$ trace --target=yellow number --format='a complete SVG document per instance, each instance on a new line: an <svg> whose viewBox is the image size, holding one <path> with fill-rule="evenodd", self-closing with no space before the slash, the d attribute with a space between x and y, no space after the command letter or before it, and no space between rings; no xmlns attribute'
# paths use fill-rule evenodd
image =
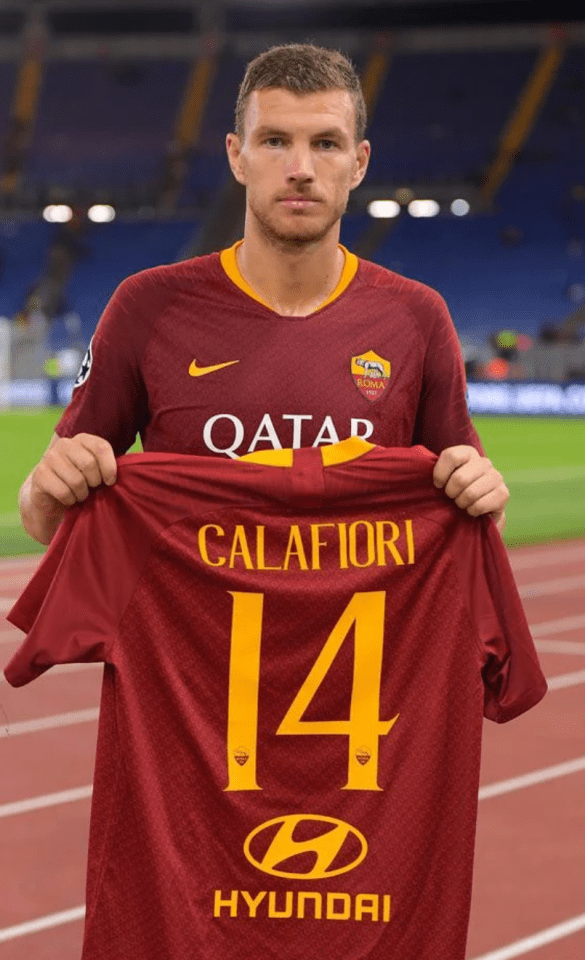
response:
<svg viewBox="0 0 585 960"><path fill-rule="evenodd" d="M260 653L263 606L263 594L232 592L233 602L229 688L227 747L228 769L229 780L227 790L254 790L261 789L256 782L256 766Z"/></svg>
<svg viewBox="0 0 585 960"><path fill-rule="evenodd" d="M399 716L383 722L379 716L384 630L385 592L378 591L354 594L329 636L318 657L278 728L277 734L298 735L343 735L348 737L348 779L344 789L361 790L378 790L378 755L379 737L388 734ZM228 754L229 790L259 789L255 777L260 654L263 594L232 593L234 600L232 627L228 721ZM349 720L306 721L302 718L333 663L352 626L354 626L354 654L351 702Z"/></svg>
<svg viewBox="0 0 585 960"><path fill-rule="evenodd" d="M385 592L355 593L339 619L277 731L281 734L345 735L349 737L348 781L344 789L378 790L378 737L388 734L399 715L386 722L379 719L379 710L384 630ZM355 624L353 681L349 719L332 721L303 721L302 717L329 670L351 628Z"/></svg>

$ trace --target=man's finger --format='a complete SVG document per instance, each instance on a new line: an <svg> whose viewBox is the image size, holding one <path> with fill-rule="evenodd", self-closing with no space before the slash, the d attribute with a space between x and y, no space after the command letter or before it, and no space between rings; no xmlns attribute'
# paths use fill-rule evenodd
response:
<svg viewBox="0 0 585 960"><path fill-rule="evenodd" d="M481 456L477 460L473 460L453 472L444 487L445 492L452 500L456 500L459 506L463 505L456 499L472 487L474 494L476 489L480 488L475 486L485 481L485 487L481 491L480 496L502 483L502 477L486 458Z"/></svg>
<svg viewBox="0 0 585 960"><path fill-rule="evenodd" d="M492 514L497 523L504 514L502 506L502 493L498 490L492 490L491 492L480 498L467 507L466 511L469 515L477 517L486 514Z"/></svg>
<svg viewBox="0 0 585 960"><path fill-rule="evenodd" d="M117 465L113 449L110 443L102 438L93 435L81 433L74 438L83 448L91 453L95 459L99 470L102 481L108 485L112 485L115 482L117 474Z"/></svg>
<svg viewBox="0 0 585 960"><path fill-rule="evenodd" d="M83 474L72 464L64 459L60 458L55 461L40 463L33 475L32 490L33 498L36 494L42 497L49 497L65 506L70 506L79 501L84 500L88 496L89 490Z"/></svg>
<svg viewBox="0 0 585 960"><path fill-rule="evenodd" d="M483 498L497 491L501 488L501 484L494 471L493 474L486 475L482 475L473 481L457 491L454 496L447 492L452 482L453 478L449 481L445 490L448 496L452 496L458 506L463 509L468 509L474 504Z"/></svg>
<svg viewBox="0 0 585 960"><path fill-rule="evenodd" d="M444 487L453 472L464 465L475 459L480 459L480 455L476 449L467 445L462 445L447 448L441 452L433 471L433 480L436 487L440 488Z"/></svg>
<svg viewBox="0 0 585 960"><path fill-rule="evenodd" d="M98 487L103 481L101 470L96 457L91 451L79 444L65 449L63 459L84 476L86 482L89 487Z"/></svg>

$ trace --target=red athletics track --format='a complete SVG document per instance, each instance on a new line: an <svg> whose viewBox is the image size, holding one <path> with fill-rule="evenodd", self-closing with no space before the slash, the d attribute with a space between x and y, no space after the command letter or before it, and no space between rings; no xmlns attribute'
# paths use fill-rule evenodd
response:
<svg viewBox="0 0 585 960"><path fill-rule="evenodd" d="M512 563L551 690L543 702L524 716L502 727L485 722L474 889L468 951L468 960L509 960L521 956L533 960L582 960L585 956L585 779L585 540L549 545L511 550ZM58 668L24 689L15 690L0 682L0 960L80 960L86 846L101 667L90 666ZM0 613L5 614L38 560L16 558L0 561ZM0 667L7 662L22 635L0 619Z"/></svg>

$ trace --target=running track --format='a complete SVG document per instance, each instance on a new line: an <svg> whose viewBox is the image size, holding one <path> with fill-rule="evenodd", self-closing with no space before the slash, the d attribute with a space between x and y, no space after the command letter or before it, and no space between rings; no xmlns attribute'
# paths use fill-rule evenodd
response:
<svg viewBox="0 0 585 960"><path fill-rule="evenodd" d="M511 551L512 564L551 690L543 702L524 716L503 726L485 722L474 889L468 949L468 960L580 960L585 957L585 548L584 540L551 545L524 547ZM57 667L31 685L16 691L0 681L0 960L79 960L81 949L85 864L100 677L99 665ZM5 614L33 571L38 558L16 558L0 561L0 614ZM22 635L0 618L0 667L5 665Z"/></svg>

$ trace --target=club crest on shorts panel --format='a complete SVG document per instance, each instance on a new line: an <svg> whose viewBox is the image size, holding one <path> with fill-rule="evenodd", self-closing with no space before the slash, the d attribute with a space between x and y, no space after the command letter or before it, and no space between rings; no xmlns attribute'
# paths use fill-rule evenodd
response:
<svg viewBox="0 0 585 960"><path fill-rule="evenodd" d="M83 358L80 369L74 382L74 388L81 386L86 381L89 376L92 364L92 342L90 341L88 348Z"/></svg>
<svg viewBox="0 0 585 960"><path fill-rule="evenodd" d="M389 361L380 356L374 350L369 350L351 358L351 373L353 381L360 392L367 400L373 403L381 399L384 395L389 385L391 373L391 365Z"/></svg>

